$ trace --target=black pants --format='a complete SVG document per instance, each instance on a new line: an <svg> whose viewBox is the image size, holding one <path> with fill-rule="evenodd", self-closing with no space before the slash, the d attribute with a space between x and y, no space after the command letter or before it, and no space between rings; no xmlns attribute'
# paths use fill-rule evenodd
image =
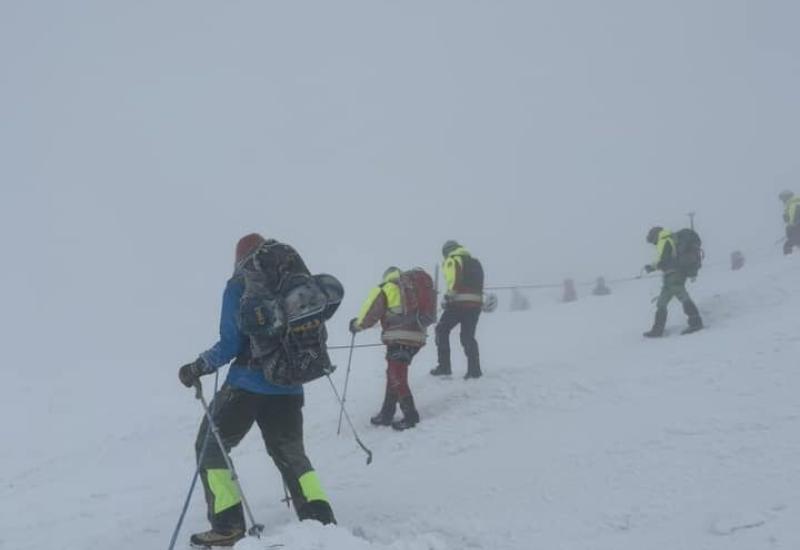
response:
<svg viewBox="0 0 800 550"><path fill-rule="evenodd" d="M470 308L455 306L451 306L444 311L435 329L438 355L438 368L447 371L451 370L450 332L460 324L460 340L467 358L469 373L481 373L479 354L479 347L475 335L481 312L481 308Z"/></svg>
<svg viewBox="0 0 800 550"><path fill-rule="evenodd" d="M210 407L225 448L228 452L241 442L254 423L258 424L268 453L278 469L291 495L295 509L300 519L305 519L306 504L311 501L324 501L328 509L326 498L304 449L302 408L304 401L303 395L261 395L224 385L214 398ZM196 449L208 507L208 516L214 530L224 530L244 527L244 520L239 492L231 479L224 457L213 435L209 432L204 456L200 457L209 424L204 416L196 442Z"/></svg>
<svg viewBox="0 0 800 550"><path fill-rule="evenodd" d="M786 225L786 240L784 244L784 253L788 255L792 253L794 247L800 247L800 224L795 225Z"/></svg>

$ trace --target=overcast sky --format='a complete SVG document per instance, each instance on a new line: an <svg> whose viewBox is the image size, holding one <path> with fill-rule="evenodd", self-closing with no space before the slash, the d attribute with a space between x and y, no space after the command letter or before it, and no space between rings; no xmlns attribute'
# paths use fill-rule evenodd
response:
<svg viewBox="0 0 800 550"><path fill-rule="evenodd" d="M339 275L349 293L340 328L388 264L434 266L443 240L457 238L484 261L490 284L635 275L652 254L643 237L653 223L679 228L694 209L711 258L724 259L735 246L754 253L768 251L782 231L777 193L783 188L800 189L800 3L792 0L424 1L55 1L4 0L0 5L0 237L5 255L0 281L6 360L19 365L56 357L64 368L72 357L158 360L171 367L192 359L214 339L222 288L231 271L235 240L254 230L296 245L312 269ZM342 328L331 339L347 340Z"/></svg>

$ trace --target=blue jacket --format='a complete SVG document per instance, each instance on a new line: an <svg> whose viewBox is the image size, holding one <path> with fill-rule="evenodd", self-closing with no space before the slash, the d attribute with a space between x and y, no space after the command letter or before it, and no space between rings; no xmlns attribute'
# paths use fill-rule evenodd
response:
<svg viewBox="0 0 800 550"><path fill-rule="evenodd" d="M247 337L240 331L238 323L240 302L244 289L244 283L240 277L235 275L227 283L224 293L220 321L220 340L211 348L200 355L206 364L208 373L214 372L232 360L234 361L229 370L226 381L228 385L254 393L269 395L303 395L303 386L281 386L268 382L260 369L253 369L248 367L247 363L249 344Z"/></svg>

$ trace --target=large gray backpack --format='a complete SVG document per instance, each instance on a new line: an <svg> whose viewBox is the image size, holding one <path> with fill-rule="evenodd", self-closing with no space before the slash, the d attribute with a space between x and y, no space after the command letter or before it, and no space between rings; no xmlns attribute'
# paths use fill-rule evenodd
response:
<svg viewBox="0 0 800 550"><path fill-rule="evenodd" d="M290 246L271 240L260 247L256 253L241 266L245 287L240 306L240 327L249 340L253 366L262 370L267 380L275 384L287 386L303 384L332 373L335 369L328 355L326 322L338 309L344 294L343 287L335 277L325 274L312 276L298 253Z"/></svg>

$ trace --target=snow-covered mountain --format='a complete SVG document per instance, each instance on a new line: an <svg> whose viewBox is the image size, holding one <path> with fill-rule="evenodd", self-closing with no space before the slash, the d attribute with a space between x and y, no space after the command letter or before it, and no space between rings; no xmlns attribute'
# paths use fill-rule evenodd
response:
<svg viewBox="0 0 800 550"><path fill-rule="evenodd" d="M236 549L261 550L280 543L288 550L559 550L747 550L800 548L800 367L800 333L798 327L800 264L796 258L773 258L736 273L709 267L691 289L710 328L691 337L676 335L685 318L675 303L670 314L671 337L647 342L640 335L650 325L657 278L617 286L609 297L586 297L567 305L557 303L557 295L539 295L528 312L499 311L483 317L479 331L485 375L480 381L462 381L463 361L456 344L453 379L434 379L427 374L435 358L432 344L414 362L411 381L423 423L403 434L370 426L367 419L381 403L385 367L381 349L358 349L352 365L348 406L362 440L375 452L369 467L346 427L336 436L338 406L325 380L308 386L305 412L307 450L331 498L340 526L300 525L281 502L283 488L255 430L233 454L247 495L266 531L263 540L244 539ZM0 461L0 547L4 550L131 550L166 548L194 469L193 443L200 416L199 404L176 380L177 365L118 362L98 364L67 358L61 368L37 369L36 350L31 350L30 364L7 366L0 408L4 424ZM202 496L196 492L178 547L185 548L189 532L206 528ZM347 355L337 351L336 385L343 385ZM359 342L376 342L378 334L366 333ZM204 379L208 393L214 377ZM332 339L347 342L346 333Z"/></svg>

